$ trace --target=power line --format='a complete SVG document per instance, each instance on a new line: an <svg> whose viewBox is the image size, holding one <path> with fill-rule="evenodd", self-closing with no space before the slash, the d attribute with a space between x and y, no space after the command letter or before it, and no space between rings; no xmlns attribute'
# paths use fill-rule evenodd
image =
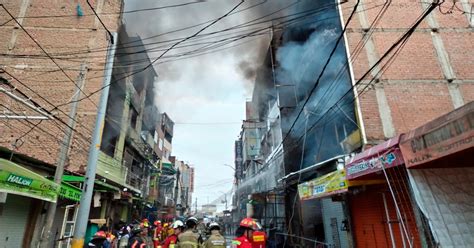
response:
<svg viewBox="0 0 474 248"><path fill-rule="evenodd" d="M3 4L0 4L0 5L11 17L17 24L28 36L43 52L60 70L69 80L71 82L84 94L86 95L86 94L74 81L61 67L49 53L40 45L23 26L8 10ZM97 106L92 100L91 101L95 106Z"/></svg>
<svg viewBox="0 0 474 248"><path fill-rule="evenodd" d="M106 31L108 33L111 44L115 43L114 42L114 39L112 34L108 28L106 26L102 20L96 12L92 5L90 4L89 0L86 1L88 5L91 9L93 13L97 18L102 25Z"/></svg>
<svg viewBox="0 0 474 248"><path fill-rule="evenodd" d="M170 47L165 51L158 57L142 69L128 75L117 80L116 81L129 77L144 71L151 67L151 66L168 52L176 46L187 40L191 39L196 36L200 33L208 28L221 20L226 17L241 5L241 4L245 2L243 0L239 3L228 12L219 18L204 27L192 35L186 38L179 41ZM86 96L76 101L81 101L85 99L88 99L93 95L99 92L105 88L105 87L109 87L111 83L108 84ZM56 108L72 103L72 101L69 101L69 102L61 104L55 107Z"/></svg>
<svg viewBox="0 0 474 248"><path fill-rule="evenodd" d="M160 10L164 9L180 7L190 5L206 2L205 0L201 0L197 1L189 2L186 3L178 4L163 6L148 8L131 10L127 11L118 12L100 13L100 15L115 15L126 14L142 12ZM19 18L20 19L37 19L58 18L78 17L78 15L76 14L72 14L70 15L55 15L33 16L27 16ZM87 16L93 16L96 14L84 14L86 15L82 15L82 17Z"/></svg>

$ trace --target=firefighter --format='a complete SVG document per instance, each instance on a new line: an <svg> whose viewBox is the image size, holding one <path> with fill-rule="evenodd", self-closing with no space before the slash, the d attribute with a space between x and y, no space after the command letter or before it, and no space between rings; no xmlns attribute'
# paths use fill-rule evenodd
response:
<svg viewBox="0 0 474 248"><path fill-rule="evenodd" d="M158 220L154 222L154 226L155 226L153 234L153 238L154 246L156 248L158 247L161 241L161 234L163 227L162 229L161 222Z"/></svg>
<svg viewBox="0 0 474 248"><path fill-rule="evenodd" d="M226 243L225 238L221 235L220 231L220 227L218 223L214 222L213 222L209 224L209 229L211 233L210 237L204 242L203 247L206 248L226 248Z"/></svg>
<svg viewBox="0 0 474 248"><path fill-rule="evenodd" d="M255 228L256 228L253 233L252 242L252 247L255 248L265 248L266 246L266 242L267 238L266 234L263 230L262 226L257 222L255 222Z"/></svg>
<svg viewBox="0 0 474 248"><path fill-rule="evenodd" d="M252 248L253 233L254 229L255 229L256 223L252 218L244 218L240 223L239 227L236 232L236 236L238 236L233 240L232 241L232 247L235 248Z"/></svg>
<svg viewBox="0 0 474 248"><path fill-rule="evenodd" d="M171 225L174 231L172 235L167 237L162 246L160 247L165 248L174 248L178 241L178 235L181 234L182 231L184 231L184 224L182 221L178 220Z"/></svg>
<svg viewBox="0 0 474 248"><path fill-rule="evenodd" d="M106 233L103 231L100 231L96 232L90 242L89 242L87 247L90 248L106 248L110 246L110 244L107 239Z"/></svg>
<svg viewBox="0 0 474 248"><path fill-rule="evenodd" d="M178 236L178 242L179 248L198 248L202 242L202 239L199 233L196 232L196 228L198 223L198 221L195 217L191 217L186 220L186 231L182 233Z"/></svg>
<svg viewBox="0 0 474 248"><path fill-rule="evenodd" d="M149 248L147 245L145 237L147 233L146 231L147 229L142 225L135 225L132 230L132 236L129 241L130 248Z"/></svg>

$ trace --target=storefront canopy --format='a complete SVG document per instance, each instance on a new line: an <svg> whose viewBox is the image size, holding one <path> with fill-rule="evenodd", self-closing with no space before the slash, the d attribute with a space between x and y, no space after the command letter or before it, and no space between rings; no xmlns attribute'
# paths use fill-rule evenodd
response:
<svg viewBox="0 0 474 248"><path fill-rule="evenodd" d="M59 190L59 185L49 180L45 177L12 162L4 159L0 159L0 192L4 192L38 199L51 202L56 202Z"/></svg>
<svg viewBox="0 0 474 248"><path fill-rule="evenodd" d="M370 148L356 155L349 160L345 167L346 169L346 176L348 180L355 179L364 176L372 174L382 170L384 168L389 168L394 167L400 165L404 163L402 154L398 145L400 137L398 136L384 142L380 144Z"/></svg>
<svg viewBox="0 0 474 248"><path fill-rule="evenodd" d="M95 188L102 188L108 191L111 191L120 192L120 188L114 186L97 179L95 181ZM85 178L82 176L67 175L63 175L62 180L62 182L66 182L70 183L77 182L84 182Z"/></svg>
<svg viewBox="0 0 474 248"><path fill-rule="evenodd" d="M423 167L430 166L448 166L453 167L472 166L472 160L474 152L474 101L455 110L405 134L400 141L400 146L407 168L423 165Z"/></svg>

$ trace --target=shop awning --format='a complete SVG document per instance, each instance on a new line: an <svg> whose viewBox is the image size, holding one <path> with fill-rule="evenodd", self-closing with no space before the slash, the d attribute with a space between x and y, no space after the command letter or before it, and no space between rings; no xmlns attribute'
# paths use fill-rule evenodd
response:
<svg viewBox="0 0 474 248"><path fill-rule="evenodd" d="M402 155L399 146L399 141L401 137L397 136L371 148L367 149L361 153L357 154L348 161L345 167L346 169L346 176L348 180L350 180L381 171L383 167L388 168L394 167L400 165L404 163Z"/></svg>
<svg viewBox="0 0 474 248"><path fill-rule="evenodd" d="M59 194L60 197L79 202L82 194L82 190L68 183L62 181L60 189Z"/></svg>
<svg viewBox="0 0 474 248"><path fill-rule="evenodd" d="M400 141L400 146L407 168L423 165L423 167L428 166L450 166L455 167L472 166L472 160L474 152L474 101L457 109L405 134Z"/></svg>
<svg viewBox="0 0 474 248"><path fill-rule="evenodd" d="M4 159L0 159L0 192L4 192L38 199L51 202L56 202L59 189L59 185L49 180L45 177L12 162Z"/></svg>
<svg viewBox="0 0 474 248"><path fill-rule="evenodd" d="M306 200L325 197L328 196L342 193L347 192L348 188L348 184L344 170L337 170L312 180L303 183L298 185L298 189L299 195L301 200Z"/></svg>
<svg viewBox="0 0 474 248"><path fill-rule="evenodd" d="M64 182L84 182L85 178L83 176L67 175L63 175L62 180ZM113 191L120 192L120 188L114 186L104 182L100 180L95 180L95 185Z"/></svg>

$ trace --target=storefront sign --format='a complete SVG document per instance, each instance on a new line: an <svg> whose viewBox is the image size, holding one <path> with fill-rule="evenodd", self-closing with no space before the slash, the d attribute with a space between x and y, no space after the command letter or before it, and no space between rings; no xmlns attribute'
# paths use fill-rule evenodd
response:
<svg viewBox="0 0 474 248"><path fill-rule="evenodd" d="M0 192L4 192L14 194L21 195L51 202L56 202L59 189L59 186L55 183L38 174L12 162L4 159L0 159Z"/></svg>
<svg viewBox="0 0 474 248"><path fill-rule="evenodd" d="M366 150L350 159L346 166L346 172L348 181L349 180L362 176L374 173L380 171L384 168L389 168L394 167L400 165L404 163L402 154L398 146L399 138L398 136Z"/></svg>
<svg viewBox="0 0 474 248"><path fill-rule="evenodd" d="M472 102L452 112L440 117L425 125L407 133L403 138L400 145L407 167L410 167L426 163L445 156L474 147L474 102Z"/></svg>
<svg viewBox="0 0 474 248"><path fill-rule="evenodd" d="M60 188L59 195L60 196L64 198L79 202L82 194L82 191L70 185L63 183L62 183Z"/></svg>
<svg viewBox="0 0 474 248"><path fill-rule="evenodd" d="M299 196L301 200L306 200L315 198L319 198L335 194L346 192L348 187L348 183L345 176L345 171L343 170L339 171L339 170L327 174L323 176L309 181L298 185Z"/></svg>

